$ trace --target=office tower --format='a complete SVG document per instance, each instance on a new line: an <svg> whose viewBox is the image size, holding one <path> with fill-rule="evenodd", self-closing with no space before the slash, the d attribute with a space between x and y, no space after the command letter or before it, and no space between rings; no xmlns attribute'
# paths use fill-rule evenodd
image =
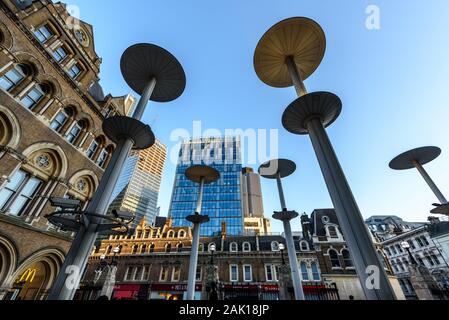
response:
<svg viewBox="0 0 449 320"><path fill-rule="evenodd" d="M167 150L166 146L156 139L156 143L148 149L137 151L132 151L126 162L112 196L112 201L109 208L109 212L113 209L127 211L134 213L135 217L132 227L135 227L144 216L148 224L152 224L157 214L157 208L158 196L161 180L164 163L166 158Z"/></svg>
<svg viewBox="0 0 449 320"><path fill-rule="evenodd" d="M244 222L244 229L246 233L266 234L271 232L271 228L269 219L265 218L264 215L260 178L259 174L254 172L252 168L246 167L242 169L241 183L242 203Z"/></svg>
<svg viewBox="0 0 449 320"><path fill-rule="evenodd" d="M243 216L240 185L242 168L241 159L241 142L240 137L209 137L207 138L196 138L184 141L181 147L176 172L170 207L169 215L173 220L173 226L186 226L190 224L185 218L189 215L194 213L198 196L198 184L189 181L185 176L185 170L191 166L201 164L211 166L220 172L220 180L204 186L202 214L210 216L210 221L201 225L201 236L208 236L221 234L223 221L226 227L226 233L232 235L242 234L243 230Z"/></svg>

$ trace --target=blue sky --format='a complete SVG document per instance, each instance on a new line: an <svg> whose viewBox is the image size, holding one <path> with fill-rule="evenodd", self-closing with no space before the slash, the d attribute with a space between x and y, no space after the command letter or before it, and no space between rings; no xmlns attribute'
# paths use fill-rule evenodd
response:
<svg viewBox="0 0 449 320"><path fill-rule="evenodd" d="M171 149L177 142L169 140L173 129L182 128L192 131L192 121L201 120L203 128L230 129L279 129L279 157L293 159L298 165L296 173L284 180L287 206L298 211L310 213L314 208L324 208L332 205L308 136L296 136L285 131L280 123L283 110L295 97L294 88L276 89L263 84L256 76L252 62L254 50L262 34L277 21L294 16L307 16L318 22L326 32L327 46L325 57L319 68L305 83L309 91L332 91L343 100L343 112L328 132L363 215L395 214L411 221L425 221L436 199L415 170L391 171L387 163L396 155L411 148L427 145L438 145L443 151L441 157L425 167L441 189L449 197L449 141L448 136L449 102L449 41L448 1L374 0L309 1L289 0L268 1L262 0L211 0L106 1L74 0L68 4L79 6L81 19L93 25L96 51L103 59L100 77L104 90L118 96L130 92L120 73L119 64L121 54L130 45L141 42L150 42L168 49L180 60L186 72L187 86L183 95L177 100L167 103L150 103L142 120L151 125L158 138ZM175 165L167 160L159 199L163 214L167 214L174 177ZM280 207L274 181L263 180L263 193L266 216ZM368 30L365 26L367 5L377 5L380 10L380 30ZM273 222L273 231L282 231L281 223ZM293 228L299 230L299 221L294 221Z"/></svg>

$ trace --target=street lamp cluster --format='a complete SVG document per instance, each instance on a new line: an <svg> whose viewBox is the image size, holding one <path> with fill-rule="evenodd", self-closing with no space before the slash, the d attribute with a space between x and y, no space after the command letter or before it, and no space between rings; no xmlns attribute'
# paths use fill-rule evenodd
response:
<svg viewBox="0 0 449 320"><path fill-rule="evenodd" d="M285 110L282 117L282 123L285 129L294 134L309 136L358 274L367 299L396 299L392 288L372 242L364 221L325 129L337 119L341 111L342 102L334 93L320 91L308 93L304 81L316 70L324 56L326 44L325 33L315 21L301 16L281 21L268 30L259 41L254 54L254 68L261 81L273 87L288 87L293 85L298 97ZM94 196L86 210L82 212L76 200L54 198L53 204L64 209L49 215L49 221L63 228L77 232L77 233L48 299L72 300L98 232L126 233L128 224L133 219L130 213L115 211L111 217L106 215L112 192L131 149L145 149L154 144L155 137L150 127L140 121L149 100L164 102L176 99L184 91L186 79L182 67L175 57L164 49L152 44L137 44L128 48L122 56L120 64L122 74L128 85L141 96L132 117L116 116L105 119L102 130L117 146ZM273 218L283 222L292 279L296 299L303 301L304 297L290 222L299 213L287 209L281 179L291 175L296 169L296 163L286 159L278 159L262 164L259 169L260 175L268 179L276 179L282 211L274 212ZM200 225L209 221L209 217L201 214L204 185L217 181L220 177L219 172L210 166L196 165L186 169L186 178L198 184L198 198L195 212L185 219L193 224L193 238L188 277L187 299L194 300ZM438 148L430 147L413 150L397 157L390 164L391 168L400 170L414 167L419 171L441 203L434 210L449 213L448 202L421 166L435 158L441 153ZM76 285L69 287L65 285L69 273L65 272L69 266L79 267ZM377 267L379 287L365 285L370 275L368 271L373 266ZM210 248L212 265L216 248L213 243ZM283 266L285 263L283 253L285 246L280 244ZM113 251L115 256L121 249L117 247Z"/></svg>

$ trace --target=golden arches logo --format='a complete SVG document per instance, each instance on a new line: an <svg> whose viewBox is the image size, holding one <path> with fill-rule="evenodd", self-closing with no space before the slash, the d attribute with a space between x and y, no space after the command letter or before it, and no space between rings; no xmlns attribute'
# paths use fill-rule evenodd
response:
<svg viewBox="0 0 449 320"><path fill-rule="evenodd" d="M20 277L17 282L27 282L31 283L34 279L37 271L35 268L31 269L32 268L27 268Z"/></svg>

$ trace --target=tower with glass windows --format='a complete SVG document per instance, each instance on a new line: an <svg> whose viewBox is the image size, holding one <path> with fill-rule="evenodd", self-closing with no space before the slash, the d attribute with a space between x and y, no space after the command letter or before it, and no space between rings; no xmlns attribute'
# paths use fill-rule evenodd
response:
<svg viewBox="0 0 449 320"><path fill-rule="evenodd" d="M185 218L194 213L198 194L198 186L186 178L184 174L186 169L193 165L203 164L211 166L220 172L220 180L204 186L202 214L210 216L210 221L201 225L200 236L211 236L221 234L222 228L226 226L226 233L230 235L238 235L243 233L243 216L241 196L241 173L242 169L241 152L241 137L208 137L191 139L183 142L180 150L169 212L169 216L173 222L173 226L187 226L191 224Z"/></svg>

